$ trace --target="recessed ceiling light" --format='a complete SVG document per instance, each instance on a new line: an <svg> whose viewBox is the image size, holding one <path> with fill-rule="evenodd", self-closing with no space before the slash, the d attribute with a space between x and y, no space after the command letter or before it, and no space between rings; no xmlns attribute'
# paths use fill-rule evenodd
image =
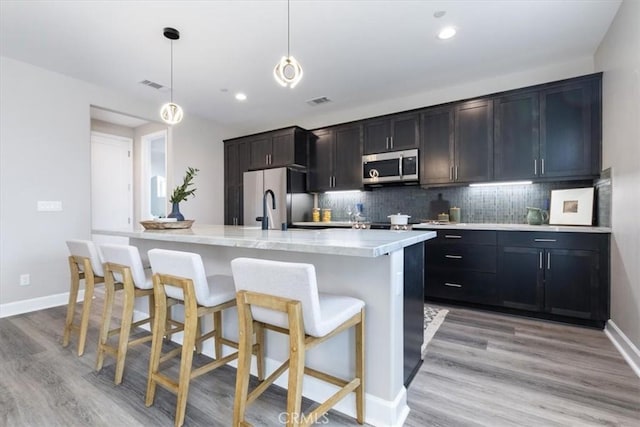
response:
<svg viewBox="0 0 640 427"><path fill-rule="evenodd" d="M446 11L442 10L438 11L436 11L433 16L436 18L439 18L443 17L446 13Z"/></svg>
<svg viewBox="0 0 640 427"><path fill-rule="evenodd" d="M439 32L438 37L439 39L444 40L452 38L456 33L456 29L453 27L445 27Z"/></svg>
<svg viewBox="0 0 640 427"><path fill-rule="evenodd" d="M241 101L243 101L247 99L247 96L243 93L237 93L235 96L236 100Z"/></svg>

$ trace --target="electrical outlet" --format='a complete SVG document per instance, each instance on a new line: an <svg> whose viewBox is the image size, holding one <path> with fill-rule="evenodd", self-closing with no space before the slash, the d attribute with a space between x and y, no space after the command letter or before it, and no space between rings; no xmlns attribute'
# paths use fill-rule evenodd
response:
<svg viewBox="0 0 640 427"><path fill-rule="evenodd" d="M20 277L20 286L26 286L30 285L30 275L28 274L21 274Z"/></svg>
<svg viewBox="0 0 640 427"><path fill-rule="evenodd" d="M60 201L38 201L37 204L37 211L44 212L53 212L62 211L62 202Z"/></svg>

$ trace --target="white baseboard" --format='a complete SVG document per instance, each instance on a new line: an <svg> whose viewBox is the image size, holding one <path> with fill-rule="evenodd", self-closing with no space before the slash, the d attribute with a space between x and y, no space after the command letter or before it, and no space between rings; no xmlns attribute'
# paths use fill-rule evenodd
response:
<svg viewBox="0 0 640 427"><path fill-rule="evenodd" d="M0 304L0 318L12 316L59 306L66 305L68 304L69 294L68 292L41 297L4 304ZM84 290L79 290L77 301L82 301L84 298Z"/></svg>
<svg viewBox="0 0 640 427"><path fill-rule="evenodd" d="M605 333L638 377L640 377L640 351L613 321L610 318L605 325Z"/></svg>

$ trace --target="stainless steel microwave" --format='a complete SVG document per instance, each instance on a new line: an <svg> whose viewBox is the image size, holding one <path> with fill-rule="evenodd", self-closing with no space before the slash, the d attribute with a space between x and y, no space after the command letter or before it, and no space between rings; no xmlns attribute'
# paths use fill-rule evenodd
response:
<svg viewBox="0 0 640 427"><path fill-rule="evenodd" d="M418 149L407 150L383 153L368 155L364 155L362 159L362 171L363 183L368 185L398 182L409 182L418 180Z"/></svg>

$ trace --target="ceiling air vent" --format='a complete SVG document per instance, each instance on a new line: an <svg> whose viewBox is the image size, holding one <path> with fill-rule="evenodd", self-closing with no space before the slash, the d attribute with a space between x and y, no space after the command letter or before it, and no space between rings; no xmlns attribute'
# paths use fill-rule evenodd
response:
<svg viewBox="0 0 640 427"><path fill-rule="evenodd" d="M153 88L158 90L164 88L164 86L158 83L148 80L144 80L140 82L139 83Z"/></svg>
<svg viewBox="0 0 640 427"><path fill-rule="evenodd" d="M307 105L308 104L312 106L315 106L330 102L332 101L329 98L325 97L317 97L319 98L312 99L307 101Z"/></svg>

